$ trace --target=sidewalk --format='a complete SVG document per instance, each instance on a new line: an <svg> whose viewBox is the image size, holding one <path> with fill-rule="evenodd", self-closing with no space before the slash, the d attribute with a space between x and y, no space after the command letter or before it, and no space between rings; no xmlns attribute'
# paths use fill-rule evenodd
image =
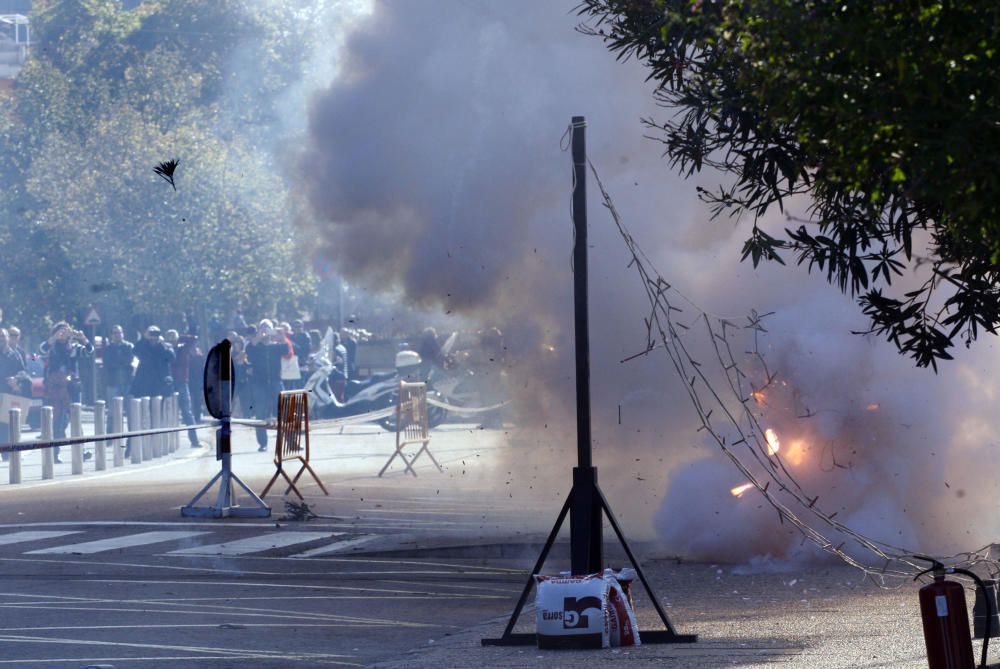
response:
<svg viewBox="0 0 1000 669"><path fill-rule="evenodd" d="M888 591L863 581L861 572L842 565L780 573L743 574L740 569L727 566L678 564L660 559L643 565L657 595L662 601L678 634L696 633L700 638L696 644L659 645L587 651L542 651L534 647L481 647L480 639L500 637L511 611L501 617L442 638L428 639L426 645L394 660L373 665L381 669L411 669L521 667L569 668L616 667L662 667L700 669L735 666L750 669L775 666L806 669L852 669L860 667L891 667L897 669L927 668L917 597L918 584ZM659 628L656 614L638 583L634 590L640 628ZM534 608L526 608L517 629L528 633L534 629ZM977 660L981 648L974 642Z"/></svg>

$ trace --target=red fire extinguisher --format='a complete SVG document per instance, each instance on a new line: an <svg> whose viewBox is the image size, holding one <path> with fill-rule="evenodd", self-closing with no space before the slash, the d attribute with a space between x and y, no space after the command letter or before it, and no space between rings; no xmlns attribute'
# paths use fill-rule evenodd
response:
<svg viewBox="0 0 1000 669"><path fill-rule="evenodd" d="M913 580L932 572L934 580L920 589L919 598L929 669L976 669L963 586L957 582L944 580L946 574L961 574L971 577L982 591L987 604L987 621L992 620L992 607L983 582L976 574L967 570L945 566L937 560L921 556L914 557L933 563L930 568L919 573ZM985 669L989 637L988 628L983 641L981 667Z"/></svg>

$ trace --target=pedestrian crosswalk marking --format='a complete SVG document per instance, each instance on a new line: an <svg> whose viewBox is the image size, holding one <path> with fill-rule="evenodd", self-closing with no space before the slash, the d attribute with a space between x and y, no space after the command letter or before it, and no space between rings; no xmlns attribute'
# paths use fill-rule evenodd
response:
<svg viewBox="0 0 1000 669"><path fill-rule="evenodd" d="M337 536L344 534L339 532L296 532L271 533L243 539L212 545L205 545L170 551L168 555L217 555L234 556L265 551L274 548L280 548Z"/></svg>
<svg viewBox="0 0 1000 669"><path fill-rule="evenodd" d="M30 551L25 554L90 554L117 549L190 538L199 535L206 533L202 531L155 531L81 543L65 545Z"/></svg>
<svg viewBox="0 0 1000 669"><path fill-rule="evenodd" d="M21 531L8 534L4 534L0 535L0 545L4 545L55 538L78 533L81 531Z"/></svg>
<svg viewBox="0 0 1000 669"><path fill-rule="evenodd" d="M379 535L366 535L359 537L338 541L328 545L308 550L293 556L295 558L305 558L341 552L348 548L360 545L365 544L379 537Z"/></svg>

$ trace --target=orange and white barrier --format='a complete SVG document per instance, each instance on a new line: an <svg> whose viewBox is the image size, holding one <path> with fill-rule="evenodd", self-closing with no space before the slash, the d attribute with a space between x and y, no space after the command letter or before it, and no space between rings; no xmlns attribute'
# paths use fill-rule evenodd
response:
<svg viewBox="0 0 1000 669"><path fill-rule="evenodd" d="M284 495L293 490L300 499L304 498L295 485L304 472L308 471L325 494L329 493L309 463L310 453L308 403L308 391L284 391L279 394L278 407L277 432L274 461L276 472L259 497L264 498L280 475L289 485ZM289 478L283 463L296 460L300 462L301 466L293 478Z"/></svg>
<svg viewBox="0 0 1000 669"><path fill-rule="evenodd" d="M399 385L398 400L396 408L396 441L395 450L378 474L380 478L397 457L404 462L404 471L416 476L413 465L421 455L426 454L440 471L444 471L429 449L430 438L428 422L426 384L421 382L415 383L406 382L401 380ZM408 458L404 452L405 447L417 444L421 445L414 455Z"/></svg>

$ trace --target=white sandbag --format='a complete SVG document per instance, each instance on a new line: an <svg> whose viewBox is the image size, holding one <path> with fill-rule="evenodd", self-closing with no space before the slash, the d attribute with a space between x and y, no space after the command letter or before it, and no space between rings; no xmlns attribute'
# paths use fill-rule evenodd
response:
<svg viewBox="0 0 1000 669"><path fill-rule="evenodd" d="M641 645L638 628L629 593L626 589L636 574L631 568L618 573L606 568L603 577L608 586L608 603L607 610L609 643L612 647L623 646L636 646Z"/></svg>
<svg viewBox="0 0 1000 669"><path fill-rule="evenodd" d="M605 648L609 646L608 603L609 581L599 574L583 576L550 576L536 575L536 619L538 648Z"/></svg>

